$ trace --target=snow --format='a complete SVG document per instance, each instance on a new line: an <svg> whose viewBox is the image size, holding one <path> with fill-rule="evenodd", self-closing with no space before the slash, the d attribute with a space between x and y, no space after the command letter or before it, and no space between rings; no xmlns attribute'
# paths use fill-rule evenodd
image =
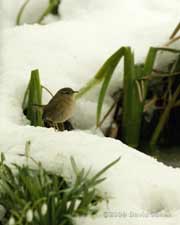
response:
<svg viewBox="0 0 180 225"><path fill-rule="evenodd" d="M70 156L74 157L80 168L87 168L92 167L94 173L121 155L121 161L106 173L107 180L98 187L101 193L110 199L108 204L102 204L99 214L95 217L77 218L77 224L90 225L118 225L122 224L133 225L141 224L146 225L177 225L180 220L180 170L165 166L154 159L135 150L114 139L102 137L102 133L94 128L95 124L96 109L99 86L78 100L72 122L76 130L69 132L56 132L52 129L31 127L22 112L21 105L23 97L32 69L39 68L42 83L54 93L60 88L68 86L78 90L92 77L107 58L120 47L126 45L132 46L135 52L136 61L141 62L145 57L150 46L159 46L166 42L173 29L179 21L179 15L180 1L172 0L170 5L168 1L146 0L138 0L132 1L126 0L94 0L84 1L64 0L60 6L61 20L44 26L25 24L19 27L14 26L17 13L23 1L19 0L3 0L1 11L3 29L2 36L0 71L0 148L6 155L7 161L21 163L25 160L17 154L24 153L25 142L30 140L32 157L42 162L46 169L61 173L68 179L73 178L70 162ZM23 22L30 23L40 14L46 6L47 1L43 0L36 1L32 0L23 16ZM116 70L105 101L104 112L108 110L112 102L111 96L122 82L122 64ZM45 104L51 97L45 92L42 100ZM172 56L165 55L158 65L162 64ZM104 125L104 130L109 125L110 117ZM49 17L46 21L52 22L53 18ZM178 42L176 47L180 46Z"/></svg>
<svg viewBox="0 0 180 225"><path fill-rule="evenodd" d="M15 25L16 21L16 17L18 13L20 8L23 4L26 1L24 0L1 0L1 14L3 19L2 22L3 27L11 27ZM37 20L44 10L45 10L47 6L48 0L30 0L22 16L22 22L28 21L26 22L31 23Z"/></svg>

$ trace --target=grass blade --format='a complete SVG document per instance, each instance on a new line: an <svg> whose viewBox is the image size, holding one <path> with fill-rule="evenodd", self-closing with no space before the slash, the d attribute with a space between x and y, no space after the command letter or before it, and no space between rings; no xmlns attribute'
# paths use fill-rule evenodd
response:
<svg viewBox="0 0 180 225"><path fill-rule="evenodd" d="M120 161L121 157L118 158L109 164L96 174L91 180L91 184L94 185L95 182L96 184L97 179L103 174L110 168ZM104 178L103 179L104 181Z"/></svg>
<svg viewBox="0 0 180 225"><path fill-rule="evenodd" d="M124 55L125 49L127 48L123 47L118 51L118 55L117 53L113 55L109 61L109 64L105 64L103 68L104 72L104 81L101 88L98 100L97 110L96 121L96 125L98 128L100 122L101 114L102 109L105 96L106 92L108 87L114 71L119 62Z"/></svg>
<svg viewBox="0 0 180 225"><path fill-rule="evenodd" d="M76 99L80 98L81 97L87 92L101 82L107 75L107 71L111 72L111 71L113 72L117 64L113 66L115 67L113 69L112 64L116 62L117 58L119 58L119 61L122 56L124 51L124 47L123 47L118 50L110 57L109 57L103 65L96 74L84 87L80 89L79 93L76 95Z"/></svg>
<svg viewBox="0 0 180 225"><path fill-rule="evenodd" d="M34 105L41 105L42 103L42 90L40 81L39 72L38 70L34 70L31 72L31 76L29 84L27 108L27 118L31 121L31 125L36 126L43 126L42 116L42 112L36 109L35 109Z"/></svg>
<svg viewBox="0 0 180 225"><path fill-rule="evenodd" d="M26 0L22 6L21 7L17 16L16 21L16 25L20 25L20 21L25 8L26 8L26 7L30 1L31 0Z"/></svg>
<svg viewBox="0 0 180 225"><path fill-rule="evenodd" d="M42 14L37 21L37 23L39 23L40 24L48 14L52 13L56 11L57 11L58 5L60 4L60 0L50 0L48 6Z"/></svg>

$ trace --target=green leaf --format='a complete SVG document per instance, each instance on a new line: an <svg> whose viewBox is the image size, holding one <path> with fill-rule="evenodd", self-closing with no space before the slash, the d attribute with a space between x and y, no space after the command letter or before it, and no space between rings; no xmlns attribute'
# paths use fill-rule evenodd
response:
<svg viewBox="0 0 180 225"><path fill-rule="evenodd" d="M124 55L127 48L128 47L121 47L116 53L111 56L103 66L100 71L100 75L103 76L104 79L99 95L97 108L96 125L98 127L100 121L101 113L105 96L106 92L113 74L114 71L119 62Z"/></svg>
<svg viewBox="0 0 180 225"><path fill-rule="evenodd" d="M5 157L4 153L1 152L1 162L2 164L5 160Z"/></svg>
<svg viewBox="0 0 180 225"><path fill-rule="evenodd" d="M80 98L81 97L87 92L101 82L107 75L112 76L109 74L112 74L115 68L118 63L118 62L123 55L124 53L124 47L123 47L118 50L110 57L109 57L96 74L84 87L80 89L78 94L76 95L76 99Z"/></svg>
<svg viewBox="0 0 180 225"><path fill-rule="evenodd" d="M30 1L31 0L26 0L21 7L18 13L16 20L16 25L20 25L20 21L23 13L26 7Z"/></svg>
<svg viewBox="0 0 180 225"><path fill-rule="evenodd" d="M38 110L33 106L36 105L41 105L42 103L42 90L40 81L39 72L38 70L34 70L31 72L31 76L30 81L28 85L27 91L26 91L24 99L24 104L24 108L27 108L27 118L31 121L31 125L36 126L43 126L42 116L42 112ZM25 106L26 99L27 99L27 105Z"/></svg>
<svg viewBox="0 0 180 225"><path fill-rule="evenodd" d="M49 174L42 166L38 166L37 162L37 169L32 169L27 165L21 165L13 164L14 167L10 168L5 163L1 172L0 181L0 204L4 206L7 210L6 219L8 220L12 216L16 219L16 224L21 225L27 224L26 216L28 210L32 210L34 216L32 222L28 224L39 225L47 225L51 224L56 225L61 225L63 224L68 225L73 224L73 218L79 216L91 214L91 215L97 212L96 204L100 201L99 195L96 194L96 185L104 180L104 178L100 178L101 174L117 162L118 160L111 163L93 177L89 177L89 170L85 172L85 169L78 169L77 165L74 159L71 156L72 167L75 169L76 183L66 183L63 178L54 174ZM45 215L42 214L42 206L45 202L47 205L47 211ZM77 208L76 202L80 203ZM13 174L12 168L16 170Z"/></svg>
<svg viewBox="0 0 180 225"><path fill-rule="evenodd" d="M92 176L91 183L93 184L95 184L93 183L97 181L96 180L110 168L120 161L121 157L118 158L109 164L100 171L93 177Z"/></svg>

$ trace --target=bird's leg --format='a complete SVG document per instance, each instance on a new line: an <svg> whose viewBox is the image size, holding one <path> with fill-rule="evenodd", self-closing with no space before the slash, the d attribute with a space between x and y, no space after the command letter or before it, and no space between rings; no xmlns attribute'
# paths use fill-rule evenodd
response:
<svg viewBox="0 0 180 225"><path fill-rule="evenodd" d="M64 131L64 124L62 123L60 123L59 122L58 127L60 131Z"/></svg>
<svg viewBox="0 0 180 225"><path fill-rule="evenodd" d="M59 131L60 131L58 124L59 123L55 123L56 130Z"/></svg>
<svg viewBox="0 0 180 225"><path fill-rule="evenodd" d="M64 126L64 123L62 123L62 128L63 132L65 130Z"/></svg>
<svg viewBox="0 0 180 225"><path fill-rule="evenodd" d="M59 128L57 123L53 122L53 126L55 130L55 131L59 131Z"/></svg>
<svg viewBox="0 0 180 225"><path fill-rule="evenodd" d="M52 125L55 131L56 131L56 127L55 123L52 123Z"/></svg>

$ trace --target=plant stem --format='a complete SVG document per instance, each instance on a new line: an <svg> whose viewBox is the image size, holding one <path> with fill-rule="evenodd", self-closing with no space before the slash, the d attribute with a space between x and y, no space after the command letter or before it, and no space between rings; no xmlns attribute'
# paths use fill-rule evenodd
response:
<svg viewBox="0 0 180 225"><path fill-rule="evenodd" d="M23 111L26 107L26 103L29 92L29 89L30 81L26 89L23 100L22 105Z"/></svg>
<svg viewBox="0 0 180 225"><path fill-rule="evenodd" d="M55 97L54 96L51 91L47 88L45 86L41 85L41 87L47 91L51 96L51 97Z"/></svg>
<svg viewBox="0 0 180 225"><path fill-rule="evenodd" d="M39 72L38 70L34 70L31 72L31 76L30 81L28 87L28 93L27 110L27 118L31 121L31 125L36 126L43 126L42 116L42 112L38 111L39 110L34 110L34 105L41 105L42 101L42 90L40 81Z"/></svg>
<svg viewBox="0 0 180 225"><path fill-rule="evenodd" d="M44 19L52 10L54 8L54 4L49 4L48 6L42 14L37 21L37 23L39 23L40 24Z"/></svg>
<svg viewBox="0 0 180 225"><path fill-rule="evenodd" d="M26 0L22 6L21 7L17 16L16 21L16 25L20 25L20 23L21 17L24 11L24 10L29 2L30 2L30 0Z"/></svg>
<svg viewBox="0 0 180 225"><path fill-rule="evenodd" d="M143 95L141 99L140 100L138 89L136 83L136 79L142 76L143 74L143 67L140 65L134 65L134 56L130 49L126 53L124 61L124 92L123 102L122 131L122 137L124 142L130 146L135 148L138 147L139 143L140 132L141 126L141 121L143 109L144 102L143 99Z"/></svg>
<svg viewBox="0 0 180 225"><path fill-rule="evenodd" d="M107 80L110 80L113 73L118 63L124 54L124 51L125 47L122 47L116 51L113 55L108 58L92 79L88 81L86 85L80 89L78 94L76 94L76 99L80 98L81 97L87 92L98 84L104 79L104 81L107 77ZM101 110L102 109L99 109L99 115ZM98 107L100 108L103 106L101 105ZM97 119L98 120L97 125L99 122L99 120Z"/></svg>
<svg viewBox="0 0 180 225"><path fill-rule="evenodd" d="M104 116L102 120L101 120L97 126L97 127L101 127L104 122L107 118L114 108L116 106L117 102L114 102L107 112Z"/></svg>
<svg viewBox="0 0 180 225"><path fill-rule="evenodd" d="M154 48L151 47L146 58L145 63L142 67L142 65L135 65L134 62L134 57L130 50L126 52L124 63L124 91L123 108L122 127L122 131L123 137L124 142L132 147L138 147L140 138L140 134L142 117L147 91L149 81L148 80L144 80L142 85L137 86L137 81L152 72L152 71L158 49ZM140 96L141 94L141 100L140 98L139 94Z"/></svg>
<svg viewBox="0 0 180 225"><path fill-rule="evenodd" d="M166 46L166 47L180 39L180 35L178 36L173 38L168 41L164 46Z"/></svg>
<svg viewBox="0 0 180 225"><path fill-rule="evenodd" d="M173 108L176 103L176 100L180 92L180 86L178 86L172 97L169 101L168 104L165 109L163 114L162 115L156 128L153 134L150 142L150 146L155 146L157 142L157 140L158 140L163 128L164 128L165 124L167 121L172 108Z"/></svg>
<svg viewBox="0 0 180 225"><path fill-rule="evenodd" d="M148 76L146 76L140 79L141 80L149 80L163 78L171 77L180 75L180 70L179 72L175 72L173 73L160 71L158 72L162 74L161 75L159 74L155 74L157 75L153 74ZM157 71L156 73L158 73Z"/></svg>
<svg viewBox="0 0 180 225"><path fill-rule="evenodd" d="M75 95L75 98L78 99L81 97L87 92L102 81L103 77L100 79L98 79L95 77L88 82L87 83L85 87L81 88L79 92Z"/></svg>
<svg viewBox="0 0 180 225"><path fill-rule="evenodd" d="M169 39L173 39L180 29L180 21L171 35Z"/></svg>
<svg viewBox="0 0 180 225"><path fill-rule="evenodd" d="M165 51L175 53L180 53L180 50L178 49L169 48L165 47L155 48L152 47L152 50L153 48L156 52L159 51L163 51L167 52Z"/></svg>

